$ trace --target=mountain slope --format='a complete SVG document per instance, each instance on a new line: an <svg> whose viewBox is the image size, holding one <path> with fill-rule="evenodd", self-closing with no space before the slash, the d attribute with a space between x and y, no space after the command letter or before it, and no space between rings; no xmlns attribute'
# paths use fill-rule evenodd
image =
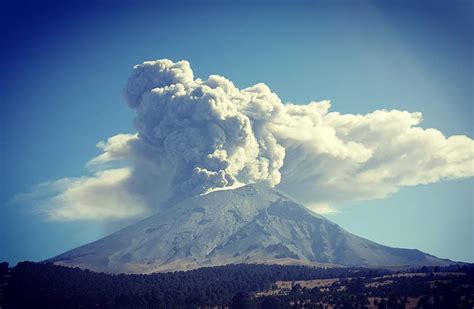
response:
<svg viewBox="0 0 474 309"><path fill-rule="evenodd" d="M263 263L325 265L332 264L376 267L385 266L445 265L452 263L413 249L401 249L384 246L349 233L334 223L311 211L275 190L262 186L248 185L234 190L218 191L201 196L190 198L164 211L112 234L102 239L62 254L50 260L58 264L114 273L148 273L160 271L183 270L234 263Z"/></svg>

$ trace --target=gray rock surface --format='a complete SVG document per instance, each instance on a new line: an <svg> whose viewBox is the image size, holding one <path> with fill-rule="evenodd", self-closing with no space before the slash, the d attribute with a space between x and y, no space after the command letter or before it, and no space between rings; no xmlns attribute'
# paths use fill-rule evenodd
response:
<svg viewBox="0 0 474 309"><path fill-rule="evenodd" d="M127 227L99 240L72 250L51 259L54 263L67 266L85 268L96 271L112 273L148 273L164 271L184 270L235 263L299 264L319 266L349 266L390 267L452 264L453 261L441 259L414 249L391 248L354 235L346 231L336 224L304 207L283 194L273 189L258 185L248 185L237 189L213 192L208 194L187 199L149 218Z"/></svg>

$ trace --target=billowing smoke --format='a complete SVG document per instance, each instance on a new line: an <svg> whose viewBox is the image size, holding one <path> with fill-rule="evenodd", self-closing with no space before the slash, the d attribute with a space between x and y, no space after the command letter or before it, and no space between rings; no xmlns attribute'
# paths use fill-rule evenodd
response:
<svg viewBox="0 0 474 309"><path fill-rule="evenodd" d="M71 211L78 208L110 207L113 214L113 202L92 206L93 201L79 198L92 190L97 195L96 187L106 182L109 195L115 188L123 197L129 213L138 214L156 210L158 206L190 196L201 194L217 189L258 182L277 187L308 205L323 205L327 208L338 202L380 198L397 191L400 187L432 183L441 180L474 176L474 141L466 136L452 136L447 138L437 129L424 129L418 126L422 120L422 114L395 110L378 110L365 115L342 114L330 111L330 101L314 102L303 105L283 103L264 83L240 90L230 81L214 74L206 80L195 79L189 63L185 61L158 60L145 62L135 67L125 89L127 104L136 111L135 125L137 134L120 134L98 144L104 153L91 160L88 165L110 172L99 171L87 182L82 178L70 182L70 186L55 196L62 204L56 203L50 210L51 216L63 215L62 219L91 218L79 215L81 211ZM115 177L107 163L113 161L128 161L128 167L120 169L119 178ZM64 195L70 195L71 190L76 193L77 200L69 198L66 204Z"/></svg>
<svg viewBox="0 0 474 309"><path fill-rule="evenodd" d="M265 85L261 84L242 90L237 89L231 82L220 76L211 76L205 81L194 79L189 63L185 61L174 63L169 60L158 60L136 66L126 88L126 98L130 107L135 109L137 113L135 124L139 137L155 154L156 161L166 161L169 168L166 173L173 179L172 187L176 194L193 195L205 193L212 189L231 186L238 182L242 183L263 182L271 186L278 184L281 179L280 171L286 151L276 140L268 126L269 122L280 114L283 106L280 100Z"/></svg>

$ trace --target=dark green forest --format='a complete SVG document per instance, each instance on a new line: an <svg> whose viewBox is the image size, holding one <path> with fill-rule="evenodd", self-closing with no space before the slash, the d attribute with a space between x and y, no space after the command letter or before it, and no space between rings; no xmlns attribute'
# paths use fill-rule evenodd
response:
<svg viewBox="0 0 474 309"><path fill-rule="evenodd" d="M260 265L244 264L223 266L193 270L145 275L107 274L59 266L47 263L22 262L10 269L6 263L0 264L0 308L202 308L215 306L235 308L324 308L331 305L337 308L364 308L370 305L369 298L376 298L375 303L378 308L404 308L408 297L418 297L419 308L472 308L474 304L474 266L458 266L415 269L410 272L424 274L423 276L403 277L390 277L390 284L384 284L389 276L397 272L381 269L353 268L312 268L301 266ZM295 283L290 290L278 290L274 282L299 280L332 279L339 279L326 288L307 288ZM261 291L274 291L274 295L266 294Z"/></svg>

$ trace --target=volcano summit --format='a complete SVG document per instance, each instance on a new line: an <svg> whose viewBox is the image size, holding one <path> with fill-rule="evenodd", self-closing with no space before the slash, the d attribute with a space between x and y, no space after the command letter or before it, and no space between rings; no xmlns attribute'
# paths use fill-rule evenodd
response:
<svg viewBox="0 0 474 309"><path fill-rule="evenodd" d="M449 260L441 259L414 249L391 248L349 233L336 224L313 212L276 190L260 185L247 185L236 189L217 191L203 195L189 198L149 218L129 226L102 239L80 247L50 259L51 263L112 273L149 273L167 271L195 269L201 267L240 263L297 264L320 266L354 266L377 267L436 265L446 265L454 263Z"/></svg>

